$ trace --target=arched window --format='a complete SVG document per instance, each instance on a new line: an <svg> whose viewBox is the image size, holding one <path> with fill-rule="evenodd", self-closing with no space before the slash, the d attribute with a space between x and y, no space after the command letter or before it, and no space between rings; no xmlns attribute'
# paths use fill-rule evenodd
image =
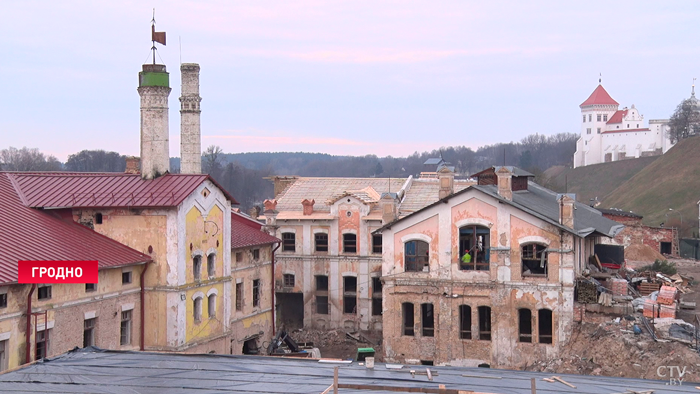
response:
<svg viewBox="0 0 700 394"><path fill-rule="evenodd" d="M539 343L548 344L553 344L553 320L552 311L548 309L540 309L538 312L538 323Z"/></svg>
<svg viewBox="0 0 700 394"><path fill-rule="evenodd" d="M478 225L467 225L459 229L459 266L461 270L489 270L490 252L490 228Z"/></svg>
<svg viewBox="0 0 700 394"><path fill-rule="evenodd" d="M547 274L548 253L546 252L547 246L545 245L534 243L521 245L522 276L546 276Z"/></svg>
<svg viewBox="0 0 700 394"><path fill-rule="evenodd" d="M201 279L201 271L202 259L200 255L197 255L193 257L193 272L194 280L196 281L200 281Z"/></svg>
<svg viewBox="0 0 700 394"><path fill-rule="evenodd" d="M209 277L214 277L216 272L216 263L215 265L216 259L216 254L214 253L210 253L207 257L207 272Z"/></svg>
<svg viewBox="0 0 700 394"><path fill-rule="evenodd" d="M426 242L418 240L413 240L405 243L405 271L429 271L429 244Z"/></svg>
<svg viewBox="0 0 700 394"><path fill-rule="evenodd" d="M471 328L471 307L468 305L459 305L460 331L460 339L472 339Z"/></svg>
<svg viewBox="0 0 700 394"><path fill-rule="evenodd" d="M216 315L216 294L210 294L208 297L208 314L209 318L214 318Z"/></svg>
<svg viewBox="0 0 700 394"><path fill-rule="evenodd" d="M202 297L198 297L193 300L193 314L195 322L200 322L202 317Z"/></svg>
<svg viewBox="0 0 700 394"><path fill-rule="evenodd" d="M518 327L519 333L519 341L522 342L532 343L532 314L530 310L522 308L518 310L518 315L519 323Z"/></svg>

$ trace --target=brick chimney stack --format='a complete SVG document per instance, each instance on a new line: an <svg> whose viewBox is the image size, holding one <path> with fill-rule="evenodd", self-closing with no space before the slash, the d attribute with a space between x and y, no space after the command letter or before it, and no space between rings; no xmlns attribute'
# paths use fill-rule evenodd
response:
<svg viewBox="0 0 700 394"><path fill-rule="evenodd" d="M126 168L125 173L128 174L139 174L140 172L140 159L139 157L131 156L127 156L126 159Z"/></svg>
<svg viewBox="0 0 700 394"><path fill-rule="evenodd" d="M201 112L200 103L202 99L199 94L199 74L200 68L199 64L193 63L183 63L181 66L181 96L179 99L181 103L181 164L180 173L185 174L201 174L201 158L202 154L201 143L201 129L200 122Z"/></svg>
<svg viewBox="0 0 700 394"><path fill-rule="evenodd" d="M314 199L311 200L305 199L300 203L303 205L303 215L311 215L313 212L313 207L315 203Z"/></svg>
<svg viewBox="0 0 700 394"><path fill-rule="evenodd" d="M507 167L503 166L496 171L497 180L498 194L502 197L512 202L512 173Z"/></svg>
<svg viewBox="0 0 700 394"><path fill-rule="evenodd" d="M143 179L152 179L169 172L169 136L168 97L171 91L169 84L169 75L164 64L144 64L139 75L139 83L138 92L141 98L140 103L141 123L140 127L141 141L140 153L141 163L141 174Z"/></svg>
<svg viewBox="0 0 700 394"><path fill-rule="evenodd" d="M397 197L395 193L383 193L380 199L379 204L382 214L382 224L390 223L394 221L398 218L398 202Z"/></svg>
<svg viewBox="0 0 700 394"><path fill-rule="evenodd" d="M455 174L448 166L443 166L437 170L438 177L439 183L439 199L442 199L454 193L454 178Z"/></svg>
<svg viewBox="0 0 700 394"><path fill-rule="evenodd" d="M264 214L266 218L266 225L271 226L276 226L276 218L278 211L276 210L277 200L271 200L267 199L263 201L264 209Z"/></svg>
<svg viewBox="0 0 700 394"><path fill-rule="evenodd" d="M575 194L560 194L557 199L559 203L559 223L569 228L574 228L575 201Z"/></svg>

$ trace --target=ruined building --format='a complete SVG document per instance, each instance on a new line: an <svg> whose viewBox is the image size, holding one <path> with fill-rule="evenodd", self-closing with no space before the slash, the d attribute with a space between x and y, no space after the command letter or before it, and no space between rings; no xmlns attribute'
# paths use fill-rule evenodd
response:
<svg viewBox="0 0 700 394"><path fill-rule="evenodd" d="M479 184L448 194L437 201L383 226L371 234L382 236L383 260L381 279L383 283L383 346L386 361L413 364L443 364L475 366L484 363L494 366L521 367L536 359L551 359L567 341L572 330L575 278L582 270L599 239L613 237L623 226L603 217L599 211L576 202L572 195L555 193L530 181L533 175L514 167L494 167L474 175Z"/></svg>
<svg viewBox="0 0 700 394"><path fill-rule="evenodd" d="M311 327L321 329L382 330L382 287L381 274L383 246L381 235L373 233L381 226L429 205L455 189L461 190L474 183L466 180L455 180L451 167L443 166L424 178L338 178L272 177L276 199L266 201L262 218L266 219L266 227L283 241L276 258L275 282L278 323L290 328Z"/></svg>

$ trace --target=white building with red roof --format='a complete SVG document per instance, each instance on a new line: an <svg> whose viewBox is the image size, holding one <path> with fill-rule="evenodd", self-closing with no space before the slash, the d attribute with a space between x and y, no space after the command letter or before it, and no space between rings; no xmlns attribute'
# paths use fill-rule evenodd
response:
<svg viewBox="0 0 700 394"><path fill-rule="evenodd" d="M629 108L619 109L619 103L613 99L600 83L590 96L580 105L582 118L581 129L581 136L578 140L574 160L574 167L641 157L659 155L663 154L673 145L668 137L668 119L650 120L645 126L644 118L633 105Z"/></svg>

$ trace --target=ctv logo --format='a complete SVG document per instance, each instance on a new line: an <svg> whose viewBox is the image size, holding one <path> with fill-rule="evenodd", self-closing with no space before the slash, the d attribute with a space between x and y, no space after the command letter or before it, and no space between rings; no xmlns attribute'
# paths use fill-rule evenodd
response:
<svg viewBox="0 0 700 394"><path fill-rule="evenodd" d="M18 283L87 283L98 283L98 261L30 261L20 260L18 263Z"/></svg>
<svg viewBox="0 0 700 394"><path fill-rule="evenodd" d="M687 367L673 366L659 366L657 369L657 375L661 378L669 378L667 385L681 385L684 381L683 376L688 372Z"/></svg>

